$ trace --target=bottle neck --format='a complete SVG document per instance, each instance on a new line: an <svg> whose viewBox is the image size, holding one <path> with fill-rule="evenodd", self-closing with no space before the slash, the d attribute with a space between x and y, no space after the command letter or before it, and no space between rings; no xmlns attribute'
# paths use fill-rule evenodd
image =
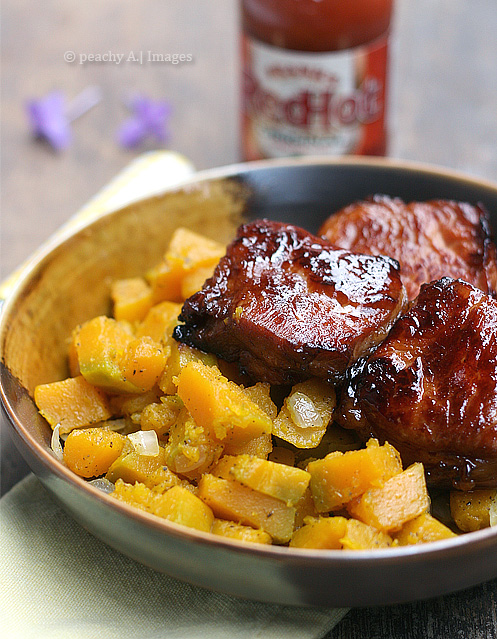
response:
<svg viewBox="0 0 497 639"><path fill-rule="evenodd" d="M365 44L375 40L388 31L393 13L393 0L241 0L242 25L244 32L261 41L286 49L305 51L333 51L351 48Z"/></svg>

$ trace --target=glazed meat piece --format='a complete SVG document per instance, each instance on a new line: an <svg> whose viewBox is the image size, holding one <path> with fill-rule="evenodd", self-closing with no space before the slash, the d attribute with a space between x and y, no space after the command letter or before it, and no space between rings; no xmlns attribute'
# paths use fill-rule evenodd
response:
<svg viewBox="0 0 497 639"><path fill-rule="evenodd" d="M376 255L387 255L397 260L401 267L401 275L410 300L417 297L421 285L447 276L466 281L495 297L497 289L497 250L491 239L488 214L481 207L445 200L405 203L401 199L384 196L376 196L346 207L325 222L319 233L338 246L349 250Z"/></svg>
<svg viewBox="0 0 497 639"><path fill-rule="evenodd" d="M404 462L423 461L430 484L445 486L454 485L464 489L497 486L497 300L461 280L444 279L422 286L419 297L409 311L398 320L387 337L371 356L355 366L343 395L338 418L342 425L357 430L364 439L372 435L395 446L401 454Z"/></svg>
<svg viewBox="0 0 497 639"><path fill-rule="evenodd" d="M212 352L228 362L235 362L255 381L266 381L274 384L293 383L313 377L335 380L342 377L345 370L351 363L382 340L400 312L404 309L406 298L396 261L388 258L361 255L342 250L300 228L266 220L261 220L240 227L237 237L219 263L212 278L206 282L202 290L186 300L179 318L185 323L176 327L174 337L180 341L208 352Z"/></svg>

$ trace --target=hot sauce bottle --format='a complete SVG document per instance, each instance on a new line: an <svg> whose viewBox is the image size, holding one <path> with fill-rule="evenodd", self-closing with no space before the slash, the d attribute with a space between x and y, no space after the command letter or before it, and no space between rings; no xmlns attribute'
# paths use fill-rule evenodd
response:
<svg viewBox="0 0 497 639"><path fill-rule="evenodd" d="M387 143L386 119L387 77L389 33L394 0L241 0L242 24L242 152L245 160L298 155L344 154L385 155Z"/></svg>

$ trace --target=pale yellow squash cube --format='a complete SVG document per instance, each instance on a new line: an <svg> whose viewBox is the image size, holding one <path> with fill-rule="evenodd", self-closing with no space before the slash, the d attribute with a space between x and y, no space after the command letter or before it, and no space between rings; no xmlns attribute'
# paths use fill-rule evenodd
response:
<svg viewBox="0 0 497 639"><path fill-rule="evenodd" d="M247 526L231 521L219 519L215 518L211 530L213 534L227 538L233 539L244 542L263 544L271 544L272 542L271 536L265 531Z"/></svg>
<svg viewBox="0 0 497 639"><path fill-rule="evenodd" d="M290 506L295 506L301 498L309 485L310 477L309 473L301 469L247 455L224 457L211 473L229 479L234 479L240 483L262 493L281 500Z"/></svg>
<svg viewBox="0 0 497 639"><path fill-rule="evenodd" d="M322 459L311 462L307 465L307 469L311 476L310 485L316 508L320 512L327 512L341 509L352 500L358 497L371 487L380 486L391 477L403 471L399 453L388 443L382 446L372 438L364 449L348 451L344 453L337 451L329 454Z"/></svg>
<svg viewBox="0 0 497 639"><path fill-rule="evenodd" d="M253 490L233 480L223 479L210 474L204 474L198 485L198 495L212 510L217 518L229 520L263 530L269 534L276 543L285 543L289 541L292 535L295 517L295 509L276 499Z"/></svg>
<svg viewBox="0 0 497 639"><path fill-rule="evenodd" d="M268 415L263 411L244 392L239 386L223 377L217 367L207 366L200 362L189 362L181 371L179 375L177 392L197 424L205 429L212 439L220 441L225 445L230 442L242 443L271 432L272 422Z"/></svg>
<svg viewBox="0 0 497 639"><path fill-rule="evenodd" d="M293 386L280 411L273 423L273 434L296 447L305 449L317 447L322 439L331 420L336 403L336 397L334 388L322 380L312 379Z"/></svg>
<svg viewBox="0 0 497 639"><path fill-rule="evenodd" d="M384 532L391 532L399 530L409 521L428 511L430 505L430 501L427 490L423 465L419 463L414 463L403 472L392 477L385 482L383 486L369 489L360 497L349 503L347 507L349 513L354 517Z"/></svg>
<svg viewBox="0 0 497 639"><path fill-rule="evenodd" d="M34 391L34 400L42 416L46 419L53 429L58 425L60 434L68 433L74 429L93 425L108 419L112 416L107 396L100 390L87 382L81 375L54 382L37 386Z"/></svg>
<svg viewBox="0 0 497 639"><path fill-rule="evenodd" d="M429 542L456 537L457 535L446 526L428 513L424 513L409 521L394 535L399 545L410 545Z"/></svg>
<svg viewBox="0 0 497 639"><path fill-rule="evenodd" d="M132 323L142 321L149 311L152 306L152 291L150 287L143 278L137 277L113 281L111 288L111 298L113 306L113 312L114 318L118 321L124 320Z"/></svg>

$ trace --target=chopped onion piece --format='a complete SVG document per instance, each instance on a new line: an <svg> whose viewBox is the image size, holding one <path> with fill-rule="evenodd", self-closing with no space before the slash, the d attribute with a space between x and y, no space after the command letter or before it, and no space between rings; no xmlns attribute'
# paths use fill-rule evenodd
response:
<svg viewBox="0 0 497 639"><path fill-rule="evenodd" d="M140 431L142 430L129 434L128 438L133 445L137 453L141 455L152 456L156 456L160 453L157 434L155 430L145 431Z"/></svg>
<svg viewBox="0 0 497 639"><path fill-rule="evenodd" d="M317 409L313 401L308 396L301 392L298 391L291 394L287 400L287 405L292 419L297 426L301 428L314 428L321 429L324 425L324 418Z"/></svg>
<svg viewBox="0 0 497 639"><path fill-rule="evenodd" d="M497 490L496 493L493 498L489 509L490 526L492 527L497 526Z"/></svg>
<svg viewBox="0 0 497 639"><path fill-rule="evenodd" d="M105 493L110 493L114 491L115 487L114 483L103 477L99 478L89 481L88 483Z"/></svg>
<svg viewBox="0 0 497 639"><path fill-rule="evenodd" d="M60 424L57 424L53 430L51 441L51 448L55 456L59 461L63 461L63 451L62 446L60 440L60 433L59 435L60 428Z"/></svg>

